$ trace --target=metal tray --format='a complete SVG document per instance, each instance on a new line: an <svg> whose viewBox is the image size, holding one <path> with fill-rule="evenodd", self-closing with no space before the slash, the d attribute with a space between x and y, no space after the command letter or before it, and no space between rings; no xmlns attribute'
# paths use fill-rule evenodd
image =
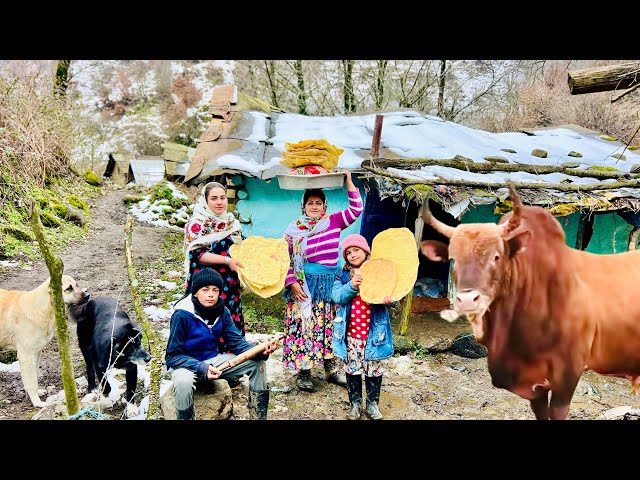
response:
<svg viewBox="0 0 640 480"><path fill-rule="evenodd" d="M299 175L280 174L276 175L281 189L290 190L321 189L329 190L342 188L344 184L345 174L343 173L331 173L327 174Z"/></svg>

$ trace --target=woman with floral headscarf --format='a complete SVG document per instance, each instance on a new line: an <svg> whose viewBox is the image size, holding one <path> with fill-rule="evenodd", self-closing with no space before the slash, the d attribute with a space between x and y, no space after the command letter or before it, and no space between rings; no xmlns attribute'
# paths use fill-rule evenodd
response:
<svg viewBox="0 0 640 480"><path fill-rule="evenodd" d="M237 272L239 267L245 267L236 260L230 257L228 251L232 244L242 241L241 224L232 213L227 211L228 203L225 186L217 182L209 182L202 188L202 194L196 202L192 216L185 226L184 246L185 258L184 265L186 280L186 292L190 291L192 275L206 267L211 267L221 275L224 281L224 285L220 295L231 314L232 319L242 336L246 335L241 300L241 288Z"/></svg>
<svg viewBox="0 0 640 480"><path fill-rule="evenodd" d="M328 382L346 386L345 376L339 373L332 349L332 328L336 307L332 299L332 287L338 271L339 245L340 233L355 222L362 212L363 208L360 192L352 182L351 172L345 171L349 205L347 209L328 215L326 197L323 191L318 189L305 191L301 205L302 215L288 226L284 236L289 245L291 265L285 281L284 297L287 302L285 317L285 338L283 344L283 360L286 368L299 371L296 382L300 389L310 391L315 390L311 378L311 368L316 365L324 365L325 375Z"/></svg>

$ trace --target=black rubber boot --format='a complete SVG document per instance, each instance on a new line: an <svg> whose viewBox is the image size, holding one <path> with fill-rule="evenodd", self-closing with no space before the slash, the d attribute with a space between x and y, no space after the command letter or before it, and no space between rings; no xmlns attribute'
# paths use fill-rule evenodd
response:
<svg viewBox="0 0 640 480"><path fill-rule="evenodd" d="M357 420L361 417L362 403L362 378L360 374L356 375L346 374L346 382L350 405L350 409L347 418L350 420Z"/></svg>
<svg viewBox="0 0 640 480"><path fill-rule="evenodd" d="M313 383L311 379L311 369L305 370L300 370L298 374L296 379L296 383L299 389L311 392L315 391Z"/></svg>
<svg viewBox="0 0 640 480"><path fill-rule="evenodd" d="M176 419L179 420L195 420L195 415L194 406L193 404L188 407L188 408L184 410L180 410L176 409Z"/></svg>
<svg viewBox="0 0 640 480"><path fill-rule="evenodd" d="M328 383L332 383L346 388L347 386L345 375L338 372L338 368L337 363L335 358L329 359L324 359L324 366L326 379Z"/></svg>
<svg viewBox="0 0 640 480"><path fill-rule="evenodd" d="M379 412L378 405L382 380L382 376L365 376L365 380L367 400L366 413L369 419L374 420L379 420L383 419L383 415Z"/></svg>
<svg viewBox="0 0 640 480"><path fill-rule="evenodd" d="M250 417L252 419L263 420L267 420L267 414L269 402L270 390L266 389L267 390L249 390L249 401L248 405Z"/></svg>

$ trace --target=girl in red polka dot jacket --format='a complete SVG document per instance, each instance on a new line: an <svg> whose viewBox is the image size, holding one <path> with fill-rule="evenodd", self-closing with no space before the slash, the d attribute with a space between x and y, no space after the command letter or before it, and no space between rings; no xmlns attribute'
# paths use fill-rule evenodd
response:
<svg viewBox="0 0 640 480"><path fill-rule="evenodd" d="M361 299L359 289L362 279L358 269L370 256L370 248L363 235L353 234L346 237L342 243L342 252L345 264L342 270L337 276L332 289L332 297L338 308L333 327L333 354L344 360L350 408L347 418L353 420L360 419L362 407L362 377L364 373L367 400L366 414L369 419L379 420L383 418L378 407L383 371L381 361L392 356L394 352L390 317L387 306L398 304L390 297L385 297L382 304L368 304Z"/></svg>

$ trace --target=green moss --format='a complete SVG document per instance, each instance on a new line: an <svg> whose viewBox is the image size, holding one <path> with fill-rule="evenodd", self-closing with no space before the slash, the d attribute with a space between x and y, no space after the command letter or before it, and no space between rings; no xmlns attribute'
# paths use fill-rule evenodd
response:
<svg viewBox="0 0 640 480"><path fill-rule="evenodd" d="M587 169L589 170L602 171L619 171L617 168L608 166L591 166Z"/></svg>
<svg viewBox="0 0 640 480"><path fill-rule="evenodd" d="M622 161L626 161L626 156L623 154L614 154L610 156L613 158L615 158Z"/></svg>
<svg viewBox="0 0 640 480"><path fill-rule="evenodd" d="M99 178L95 173L90 170L86 170L84 174L85 181L90 185L95 186L100 186L101 183Z"/></svg>
<svg viewBox="0 0 640 480"><path fill-rule="evenodd" d="M638 148L638 146L634 145L630 145L629 147L628 145L628 150L637 150Z"/></svg>
<svg viewBox="0 0 640 480"><path fill-rule="evenodd" d="M31 241L35 240L34 234L29 230L21 226L15 225L5 225L1 228L3 232L14 237L15 239L25 241Z"/></svg>
<svg viewBox="0 0 640 480"><path fill-rule="evenodd" d="M56 228L60 227L61 223L54 215L49 212L43 210L40 214L41 221L43 225L43 226L51 228Z"/></svg>
<svg viewBox="0 0 640 480"><path fill-rule="evenodd" d="M599 138L606 141L615 141L616 139L615 137L604 135L600 135Z"/></svg>
<svg viewBox="0 0 640 480"><path fill-rule="evenodd" d="M533 151L532 149L531 155L541 158L546 158L548 154L548 152L544 150L540 149L534 149Z"/></svg>
<svg viewBox="0 0 640 480"><path fill-rule="evenodd" d="M134 203L138 203L144 199L144 197L139 195L127 195L123 197L123 201L126 205L130 205Z"/></svg>
<svg viewBox="0 0 640 480"><path fill-rule="evenodd" d="M60 203L55 203L51 205L51 207L56 216L63 218L66 216L67 210L68 210L66 206Z"/></svg>
<svg viewBox="0 0 640 480"><path fill-rule="evenodd" d="M504 157L498 156L487 156L483 158L485 161L497 163L508 163L508 159Z"/></svg>
<svg viewBox="0 0 640 480"><path fill-rule="evenodd" d="M581 153L573 151L570 151L567 155L572 157L581 158L584 156Z"/></svg>
<svg viewBox="0 0 640 480"><path fill-rule="evenodd" d="M38 204L41 210L47 207L49 203L49 201L41 191L35 189L31 191L31 196Z"/></svg>
<svg viewBox="0 0 640 480"><path fill-rule="evenodd" d="M180 219L176 219L175 221L175 225L181 228L183 228L185 226L186 222L185 220Z"/></svg>
<svg viewBox="0 0 640 480"><path fill-rule="evenodd" d="M89 212L89 208L86 202L73 195L70 195L66 198L70 205L77 207L86 212Z"/></svg>
<svg viewBox="0 0 640 480"><path fill-rule="evenodd" d="M158 200L162 199L166 200L168 204L176 209L182 208L183 204L183 200L173 197L173 190L169 187L167 182L160 182L153 187L151 191L150 204Z"/></svg>
<svg viewBox="0 0 640 480"><path fill-rule="evenodd" d="M8 350L0 350L0 363L9 364L11 364L17 361L17 352Z"/></svg>
<svg viewBox="0 0 640 480"><path fill-rule="evenodd" d="M404 188L405 195L408 199L413 200L419 202L423 201L427 197L433 198L433 190L432 186L416 184L418 185L410 185Z"/></svg>
<svg viewBox="0 0 640 480"><path fill-rule="evenodd" d="M284 327L285 302L281 294L277 294L271 297L265 299L255 294L247 289L243 289L242 296L243 311L248 331L259 333L272 333L275 331L282 331Z"/></svg>

